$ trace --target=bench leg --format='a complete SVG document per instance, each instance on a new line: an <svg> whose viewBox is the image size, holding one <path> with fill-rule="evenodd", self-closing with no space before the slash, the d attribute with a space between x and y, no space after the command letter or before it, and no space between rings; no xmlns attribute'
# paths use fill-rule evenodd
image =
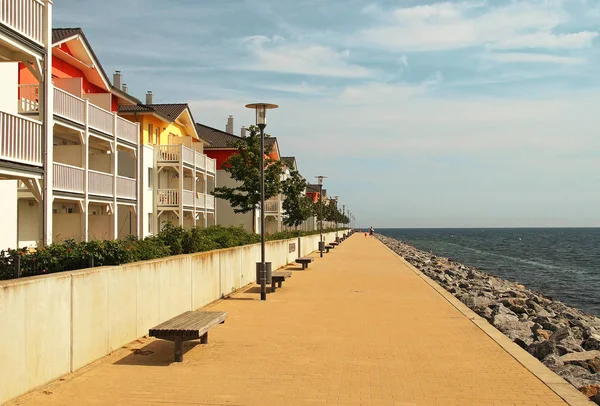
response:
<svg viewBox="0 0 600 406"><path fill-rule="evenodd" d="M304 262L302 265L302 270L305 270L306 269L306 265Z"/></svg>
<svg viewBox="0 0 600 406"><path fill-rule="evenodd" d="M272 293L276 291L276 284L275 280L272 280L271 293L272 291Z"/></svg>
<svg viewBox="0 0 600 406"><path fill-rule="evenodd" d="M181 337L177 337L174 342L174 361L177 362L182 362L183 360L183 348L182 350L183 345L183 341Z"/></svg>
<svg viewBox="0 0 600 406"><path fill-rule="evenodd" d="M278 284L278 288L281 288L282 286L282 281L279 281Z"/></svg>
<svg viewBox="0 0 600 406"><path fill-rule="evenodd" d="M201 344L208 344L208 332L205 333L205 334L201 336L200 341Z"/></svg>

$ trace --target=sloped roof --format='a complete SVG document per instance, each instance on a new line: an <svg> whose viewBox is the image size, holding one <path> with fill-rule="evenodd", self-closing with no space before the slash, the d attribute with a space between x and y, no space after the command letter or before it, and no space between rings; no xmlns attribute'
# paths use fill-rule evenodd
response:
<svg viewBox="0 0 600 406"><path fill-rule="evenodd" d="M222 149L226 148L228 149L235 148L232 144L244 138L231 134L221 130L198 123L196 123L196 128L200 137L211 142L211 146L205 147L208 149ZM274 146L277 141L276 137L265 138L265 146Z"/></svg>
<svg viewBox="0 0 600 406"><path fill-rule="evenodd" d="M112 86L112 83L105 71L93 49L86 37L81 27L74 27L70 28L52 28L52 38L53 44L55 44L69 38L79 35L87 47L92 57L96 62L97 67L108 83Z"/></svg>
<svg viewBox="0 0 600 406"><path fill-rule="evenodd" d="M319 192L319 185L317 184L307 184L306 189L307 192Z"/></svg>
<svg viewBox="0 0 600 406"><path fill-rule="evenodd" d="M188 107L188 104L184 103L179 103L175 104L156 104L144 105L155 110L156 111L173 120L177 119ZM191 110L190 113L191 116Z"/></svg>
<svg viewBox="0 0 600 406"><path fill-rule="evenodd" d="M295 168L296 166L296 158L294 157L281 157L281 159L288 167Z"/></svg>
<svg viewBox="0 0 600 406"><path fill-rule="evenodd" d="M136 105L123 105L119 106L119 113L136 112L151 112L155 110L143 104L138 104Z"/></svg>

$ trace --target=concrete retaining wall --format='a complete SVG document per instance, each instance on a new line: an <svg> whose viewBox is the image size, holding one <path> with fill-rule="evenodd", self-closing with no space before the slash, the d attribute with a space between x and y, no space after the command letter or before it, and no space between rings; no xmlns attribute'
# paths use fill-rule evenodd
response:
<svg viewBox="0 0 600 406"><path fill-rule="evenodd" d="M198 309L255 281L255 263L260 261L260 244L128 264L122 266L96 268L0 282L0 400L0 404L76 370L104 356L143 335L152 327L187 310ZM319 234L295 239L266 242L266 257L274 270L316 250L318 246ZM327 243L335 240L335 233L323 234Z"/></svg>

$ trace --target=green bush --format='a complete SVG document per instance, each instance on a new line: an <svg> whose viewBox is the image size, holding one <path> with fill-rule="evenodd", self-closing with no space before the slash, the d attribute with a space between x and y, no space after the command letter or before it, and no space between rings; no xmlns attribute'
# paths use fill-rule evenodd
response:
<svg viewBox="0 0 600 406"><path fill-rule="evenodd" d="M260 242L260 235L247 232L241 227L211 226L213 227L187 229L168 223L157 235L139 239L133 236L117 240L96 240L80 243L73 240L68 240L30 251L26 248L0 251L0 280L14 278L19 257L20 262L19 275L21 277L88 268L92 259L95 266L111 266L166 257L172 255L187 254L252 244ZM320 232L284 231L265 236L267 241L295 238L306 235L316 234ZM330 229L322 232L336 231Z"/></svg>

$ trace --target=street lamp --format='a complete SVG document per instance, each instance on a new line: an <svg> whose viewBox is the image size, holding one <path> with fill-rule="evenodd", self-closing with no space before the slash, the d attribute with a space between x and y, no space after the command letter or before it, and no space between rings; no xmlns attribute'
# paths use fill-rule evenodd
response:
<svg viewBox="0 0 600 406"><path fill-rule="evenodd" d="M344 221L344 228L347 228L345 220L345 205L343 205L342 218ZM344 232L343 236L344 240L346 239L347 235L347 230L344 230Z"/></svg>
<svg viewBox="0 0 600 406"><path fill-rule="evenodd" d="M269 109L275 109L279 107L275 104L261 103L247 104L245 107L256 111L256 124L260 130L260 197L261 203L260 207L261 255L261 260L260 265L257 263L257 273L260 278L261 292L261 299L262 301L266 300L266 286L268 277L271 273L271 262L268 263L268 269L265 260L265 217L264 213L265 201L264 178L264 130L266 126L266 111Z"/></svg>
<svg viewBox="0 0 600 406"><path fill-rule="evenodd" d="M340 196L334 196L333 199L335 202L335 216L334 221L335 219L336 237L336 242L339 244L338 227L338 208L337 204L339 197Z"/></svg>
<svg viewBox="0 0 600 406"><path fill-rule="evenodd" d="M323 210L322 189L323 179L327 177L325 176L315 176L318 180L319 190L319 195L320 217L320 238L319 245L320 257L323 257L324 246L325 246L323 239Z"/></svg>

